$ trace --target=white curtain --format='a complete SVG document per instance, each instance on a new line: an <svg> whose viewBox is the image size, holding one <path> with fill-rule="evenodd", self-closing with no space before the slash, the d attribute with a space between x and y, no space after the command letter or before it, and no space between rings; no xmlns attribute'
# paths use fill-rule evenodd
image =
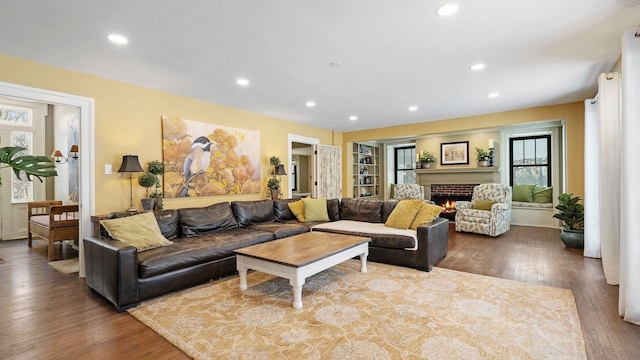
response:
<svg viewBox="0 0 640 360"><path fill-rule="evenodd" d="M640 216L640 194L637 189L637 185L640 178L640 53L640 29L627 30L623 35L622 44L622 105L621 144L621 175L620 188L623 195L620 199L620 278L619 301L619 314L624 317L625 321L640 325L640 236L638 232Z"/></svg>
<svg viewBox="0 0 640 360"><path fill-rule="evenodd" d="M619 247L620 231L620 209L619 205L621 196L620 187L620 98L620 73L607 73L600 75L598 79L599 109L599 138L598 147L600 154L598 166L600 203L599 207L601 252L604 272L608 284L615 285L619 284L619 274L620 268L619 257L620 251ZM590 143L585 142L585 147L590 147Z"/></svg>
<svg viewBox="0 0 640 360"><path fill-rule="evenodd" d="M317 153L316 171L317 177L317 187L316 198L322 198L333 199L342 197L342 179L341 156L341 147L337 146L317 145L316 149Z"/></svg>
<svg viewBox="0 0 640 360"><path fill-rule="evenodd" d="M585 189L584 194L585 215L584 242L584 256L596 258L601 258L600 223L600 210L599 169L599 146L585 146L584 155L585 172L584 177L584 185ZM600 135L599 110L598 99L587 99L585 102L585 144L598 144Z"/></svg>

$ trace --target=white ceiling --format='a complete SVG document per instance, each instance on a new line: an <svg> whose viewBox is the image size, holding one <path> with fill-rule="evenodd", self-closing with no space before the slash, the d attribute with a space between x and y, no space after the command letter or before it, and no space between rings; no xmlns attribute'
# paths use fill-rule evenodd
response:
<svg viewBox="0 0 640 360"><path fill-rule="evenodd" d="M454 0L461 6L458 14L444 19L435 15L436 8L447 0L203 0L174 1L166 0L58 0L54 1L0 0L0 53L27 59L309 125L343 132L418 122L422 122L584 100L595 95L597 74L610 70L620 55L622 31L640 25L640 0ZM106 35L113 32L128 36L129 45L118 46L106 41ZM467 67L478 62L487 63L484 71L472 72ZM238 77L246 77L251 83L245 88L234 83ZM316 101L316 108L307 108L304 103L310 100ZM502 96L489 99L487 94L496 91ZM329 67L331 61L340 61L341 67ZM407 111L411 104L420 107L416 112ZM359 116L357 121L347 120L350 115Z"/></svg>

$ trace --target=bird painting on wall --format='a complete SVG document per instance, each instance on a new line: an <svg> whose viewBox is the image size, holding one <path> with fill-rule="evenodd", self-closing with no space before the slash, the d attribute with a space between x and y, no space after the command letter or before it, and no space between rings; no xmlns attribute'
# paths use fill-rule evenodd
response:
<svg viewBox="0 0 640 360"><path fill-rule="evenodd" d="M256 131L229 127L167 116L163 116L163 162L165 169L163 181L164 197L173 198L241 194L258 194L264 189L260 176L260 132Z"/></svg>
<svg viewBox="0 0 640 360"><path fill-rule="evenodd" d="M184 162L184 174L185 186L182 195L184 197L188 197L189 184L193 177L204 172L209 165L211 157L211 146L213 145L210 139L205 136L200 136L195 139L191 146L190 150Z"/></svg>

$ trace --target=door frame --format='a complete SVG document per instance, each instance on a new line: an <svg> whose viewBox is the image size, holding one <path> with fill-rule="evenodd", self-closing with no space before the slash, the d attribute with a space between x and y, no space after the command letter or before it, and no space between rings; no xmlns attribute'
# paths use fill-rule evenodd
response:
<svg viewBox="0 0 640 360"><path fill-rule="evenodd" d="M0 95L21 100L41 102L49 104L70 106L80 108L80 142L81 156L79 157L80 167L79 197L80 227L80 239L91 235L92 229L90 218L95 211L95 170L94 157L95 149L94 144L95 100L91 98L14 84L4 82L0 82ZM83 242L79 240L80 246L79 260L80 258L79 277L85 277L85 273L83 249Z"/></svg>
<svg viewBox="0 0 640 360"><path fill-rule="evenodd" d="M319 139L313 138L292 134L288 134L288 165L292 164L292 143L300 143L307 144L312 146L312 148L320 144ZM311 163L312 172L311 185L311 189L312 197L316 197L317 190L315 184L317 180L316 173L316 154L312 153L310 157ZM290 187L291 186L287 186L287 198L292 198L292 191ZM291 172L289 171L289 177Z"/></svg>

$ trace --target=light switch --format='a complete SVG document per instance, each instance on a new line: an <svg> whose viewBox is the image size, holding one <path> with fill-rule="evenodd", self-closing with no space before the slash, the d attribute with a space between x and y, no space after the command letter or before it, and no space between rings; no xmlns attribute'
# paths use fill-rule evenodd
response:
<svg viewBox="0 0 640 360"><path fill-rule="evenodd" d="M112 174L112 164L105 164L104 169L105 174Z"/></svg>

